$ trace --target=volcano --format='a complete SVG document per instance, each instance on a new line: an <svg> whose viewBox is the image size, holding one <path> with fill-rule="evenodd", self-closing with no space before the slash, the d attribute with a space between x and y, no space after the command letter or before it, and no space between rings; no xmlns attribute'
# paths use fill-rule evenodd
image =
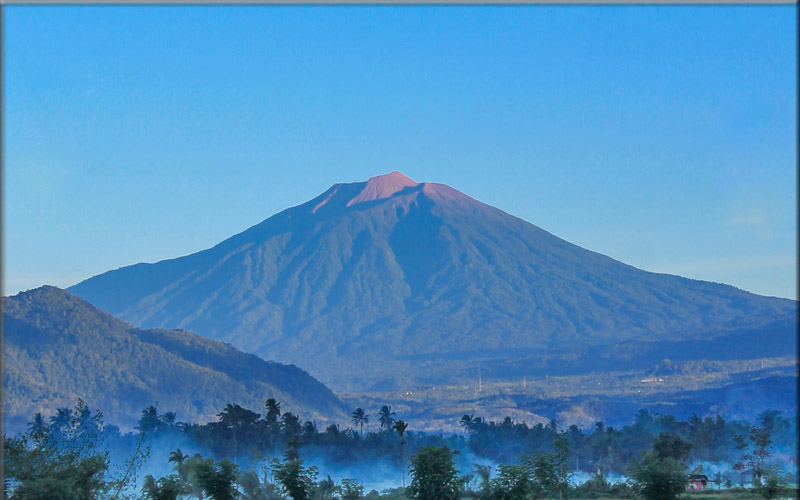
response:
<svg viewBox="0 0 800 500"><path fill-rule="evenodd" d="M186 329L279 362L297 364L333 388L366 388L377 379L448 381L448 363L474 364L489 358L502 360L574 348L686 343L688 350L692 344L747 330L755 341L764 335L779 356L796 354L797 301L756 295L727 285L647 272L567 242L534 225L474 199L444 184L415 182L398 171L361 182L337 184L310 201L285 210L211 248L186 256L154 263L142 263L103 273L69 288L72 293L140 328Z"/></svg>

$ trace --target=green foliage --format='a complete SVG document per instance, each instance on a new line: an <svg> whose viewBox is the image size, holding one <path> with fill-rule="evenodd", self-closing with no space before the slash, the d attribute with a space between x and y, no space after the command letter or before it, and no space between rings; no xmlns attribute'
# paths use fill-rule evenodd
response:
<svg viewBox="0 0 800 500"><path fill-rule="evenodd" d="M392 426L395 420L394 415L396 413L391 411L391 406L383 405L380 409L378 413L378 420L381 428L388 431Z"/></svg>
<svg viewBox="0 0 800 500"><path fill-rule="evenodd" d="M280 485L283 492L288 495L294 500L310 500L311 495L315 488L315 483L318 472L315 466L307 468L303 466L303 461L299 459L286 460L282 463L277 460L273 460L272 465L273 474L275 478Z"/></svg>
<svg viewBox="0 0 800 500"><path fill-rule="evenodd" d="M743 435L740 434L733 437L736 448L742 453L739 461L734 465L734 469L740 471L750 470L752 474L752 483L754 487L759 488L765 471L767 459L773 454L769 451L772 445L770 428L774 427L774 422L768 427L751 426L749 430L749 440L752 444L748 446ZM764 415L766 412L762 414L762 422Z"/></svg>
<svg viewBox="0 0 800 500"><path fill-rule="evenodd" d="M484 492L484 497L488 500L527 500L536 490L536 486L531 476L531 472L528 466L524 465L510 465L500 464L497 469L498 475L491 480L488 492Z"/></svg>
<svg viewBox="0 0 800 500"><path fill-rule="evenodd" d="M685 465L672 457L663 458L655 451L643 453L640 459L633 458L627 472L632 481L635 491L647 500L674 500L685 490L688 483L688 478Z"/></svg>
<svg viewBox="0 0 800 500"><path fill-rule="evenodd" d="M213 459L209 458L195 465L194 473L197 483L204 492L213 500L234 500L236 497L236 490L234 486L234 482L237 477L238 466L226 458L216 464Z"/></svg>
<svg viewBox="0 0 800 500"><path fill-rule="evenodd" d="M344 478L346 479L342 479L341 484L339 487L339 491L341 495L341 500L357 500L362 498L364 490L363 486L354 479Z"/></svg>
<svg viewBox="0 0 800 500"><path fill-rule="evenodd" d="M4 436L4 474L6 482L6 496L12 500L51 500L70 499L91 500L103 498L107 492L114 491L117 497L127 484L127 476L116 480L109 476L109 458L101 439L104 428L103 415L99 412L92 413L80 398L74 409L60 408L47 425L41 414L37 414L29 426L29 431L17 438ZM130 463L137 462L133 456Z"/></svg>
<svg viewBox="0 0 800 500"><path fill-rule="evenodd" d="M427 446L418 451L411 459L411 469L410 474L412 478L411 484L407 489L407 495L413 500L457 500L460 496L460 481L452 457L452 452L447 446L441 447Z"/></svg>
<svg viewBox="0 0 800 500"><path fill-rule="evenodd" d="M681 462L686 459L692 446L691 443L685 441L677 435L673 433L660 433L654 442L652 448L654 453L661 459L671 458Z"/></svg>
<svg viewBox="0 0 800 500"><path fill-rule="evenodd" d="M179 476L175 475L171 475L161 478L156 481L152 475L147 475L144 480L142 490L147 500L177 500L180 495L186 494L191 492L191 488L183 482Z"/></svg>
<svg viewBox="0 0 800 500"><path fill-rule="evenodd" d="M773 500L781 497L784 490L788 487L788 482L781 467L777 466L769 467L764 471L764 483L758 488L759 494L767 500Z"/></svg>
<svg viewBox="0 0 800 500"><path fill-rule="evenodd" d="M363 409L359 407L354 410L351 416L351 422L355 425L359 425L361 430L361 434L363 437L363 426L369 422L369 418Z"/></svg>

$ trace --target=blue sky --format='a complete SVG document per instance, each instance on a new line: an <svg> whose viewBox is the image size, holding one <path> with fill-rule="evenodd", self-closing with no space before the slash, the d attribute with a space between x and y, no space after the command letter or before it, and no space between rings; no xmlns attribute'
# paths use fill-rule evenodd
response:
<svg viewBox="0 0 800 500"><path fill-rule="evenodd" d="M351 182L399 169L414 180L445 183L584 247L644 269L726 283L761 294L797 298L797 90L796 6L589 6L413 7L4 6L3 199L4 295L45 284L67 286L115 267L176 257L204 249L288 207L307 201L337 182Z"/></svg>

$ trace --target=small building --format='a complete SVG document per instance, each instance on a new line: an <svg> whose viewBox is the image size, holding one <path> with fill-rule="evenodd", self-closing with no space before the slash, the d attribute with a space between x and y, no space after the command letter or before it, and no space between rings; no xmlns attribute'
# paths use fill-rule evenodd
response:
<svg viewBox="0 0 800 500"><path fill-rule="evenodd" d="M707 476L702 474L690 474L688 480L687 491L701 491L705 490L707 486L708 480Z"/></svg>

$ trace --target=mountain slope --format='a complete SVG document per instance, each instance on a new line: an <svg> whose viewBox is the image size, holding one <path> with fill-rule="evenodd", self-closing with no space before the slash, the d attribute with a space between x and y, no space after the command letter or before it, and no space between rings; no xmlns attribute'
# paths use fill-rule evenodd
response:
<svg viewBox="0 0 800 500"><path fill-rule="evenodd" d="M325 418L339 416L342 404L329 389L297 367L264 361L256 356L240 352L228 345L198 336L186 331L138 330L60 288L46 286L4 299L4 407L7 419L29 419L35 411L51 414L56 407L72 406L80 396L92 407L100 409L114 422L130 425L136 422L142 409L158 401L160 412L175 411L179 419L184 421L211 420L226 404L235 402L257 410L270 395L282 401L286 409L296 413Z"/></svg>
<svg viewBox="0 0 800 500"><path fill-rule="evenodd" d="M351 380L362 387L377 376L414 378L420 365L416 357L443 354L561 348L571 345L589 346L628 341L688 340L715 336L730 325L766 322L777 316L796 316L797 302L754 295L730 286L646 272L566 242L529 223L473 199L446 185L414 182L396 171L361 183L337 184L310 202L286 210L209 249L182 258L121 268L89 279L71 288L72 292L134 324L148 327L187 328L273 359L301 364L328 384L341 387Z"/></svg>

